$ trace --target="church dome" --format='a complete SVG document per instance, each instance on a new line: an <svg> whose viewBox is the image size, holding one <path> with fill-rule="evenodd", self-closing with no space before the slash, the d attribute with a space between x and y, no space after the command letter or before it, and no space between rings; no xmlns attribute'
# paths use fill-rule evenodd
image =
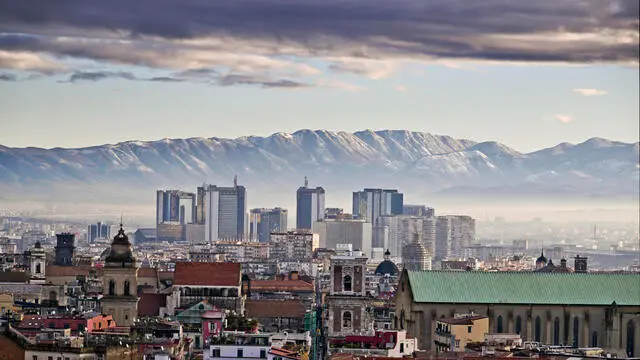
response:
<svg viewBox="0 0 640 360"><path fill-rule="evenodd" d="M376 269L375 272L376 275L382 275L389 274L392 276L397 276L399 272L398 268L397 267L392 261L388 260L385 260L379 264Z"/></svg>
<svg viewBox="0 0 640 360"><path fill-rule="evenodd" d="M546 265L547 263L547 258L545 257L543 252L541 252L541 256L537 258L536 263L537 264L542 264Z"/></svg>

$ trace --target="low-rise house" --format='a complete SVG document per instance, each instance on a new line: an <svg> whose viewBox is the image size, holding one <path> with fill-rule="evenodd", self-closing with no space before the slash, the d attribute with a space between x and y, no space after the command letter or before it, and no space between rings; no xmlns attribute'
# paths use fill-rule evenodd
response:
<svg viewBox="0 0 640 360"><path fill-rule="evenodd" d="M254 359L256 360L268 358L268 354L271 349L271 334L254 334L234 332L224 332L221 336L213 338L208 348L203 351L203 360L217 360L233 358Z"/></svg>
<svg viewBox="0 0 640 360"><path fill-rule="evenodd" d="M175 266L175 271L173 281L172 293L167 302L169 315L173 314L172 310L178 308L184 308L203 300L221 309L233 310L240 314L244 313L244 303L241 293L241 266L237 263L180 262L179 262Z"/></svg>
<svg viewBox="0 0 640 360"><path fill-rule="evenodd" d="M436 322L435 330L433 335L436 352L464 352L468 343L476 343L483 342L486 334L489 332L489 321L488 317L471 314L466 314L462 315L457 315L452 318L445 318L441 319Z"/></svg>
<svg viewBox="0 0 640 360"><path fill-rule="evenodd" d="M272 332L288 331L291 332L304 332L304 319L306 310L301 300L247 300L245 307L246 316L257 320L262 326L263 331Z"/></svg>

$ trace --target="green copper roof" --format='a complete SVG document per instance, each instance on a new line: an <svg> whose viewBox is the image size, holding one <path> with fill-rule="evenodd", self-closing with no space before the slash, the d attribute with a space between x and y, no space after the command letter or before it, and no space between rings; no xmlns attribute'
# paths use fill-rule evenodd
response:
<svg viewBox="0 0 640 360"><path fill-rule="evenodd" d="M640 274L568 273L501 272L490 272L422 271L407 271L408 277L415 302L436 303L463 303L468 304L477 303L486 304L490 303L580 305L611 305L614 301L618 305L631 305L640 306Z"/></svg>

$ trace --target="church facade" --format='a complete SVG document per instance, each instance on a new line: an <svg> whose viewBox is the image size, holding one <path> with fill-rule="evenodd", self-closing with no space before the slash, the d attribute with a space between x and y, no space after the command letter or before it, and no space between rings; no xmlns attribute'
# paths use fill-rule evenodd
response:
<svg viewBox="0 0 640 360"><path fill-rule="evenodd" d="M506 272L406 271L402 273L396 298L396 318L394 322L398 329L406 329L409 335L417 338L421 349L433 349L435 325L438 319L471 313L489 317L489 333L516 333L521 335L524 341L534 341L549 345L566 345L580 347L600 347L624 356L640 356L640 274Z"/></svg>

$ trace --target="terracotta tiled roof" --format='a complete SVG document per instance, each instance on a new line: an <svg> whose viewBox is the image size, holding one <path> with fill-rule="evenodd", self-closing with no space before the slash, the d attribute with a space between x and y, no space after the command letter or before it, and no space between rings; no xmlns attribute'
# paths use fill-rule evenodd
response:
<svg viewBox="0 0 640 360"><path fill-rule="evenodd" d="M156 269L157 268L151 268L141 267L138 271L138 277L152 277L157 278L158 276Z"/></svg>
<svg viewBox="0 0 640 360"><path fill-rule="evenodd" d="M305 314L305 309L303 303L298 300L246 300L245 309L248 317L278 317L299 318L303 318Z"/></svg>
<svg viewBox="0 0 640 360"><path fill-rule="evenodd" d="M289 359L301 359L301 355L300 357L297 352L288 350L285 349L272 347L269 352L271 354L277 356L283 357Z"/></svg>
<svg viewBox="0 0 640 360"><path fill-rule="evenodd" d="M26 272L12 271L0 271L0 283L25 283L29 280L29 276Z"/></svg>
<svg viewBox="0 0 640 360"><path fill-rule="evenodd" d="M67 266L47 265L45 271L46 277L66 277L83 275L86 276L88 275L91 268L89 265L71 266ZM100 273L102 271L95 270Z"/></svg>
<svg viewBox="0 0 640 360"><path fill-rule="evenodd" d="M196 262L178 262L175 267L175 271L173 285L194 286L239 286L241 279L241 265L238 263L218 263Z"/></svg>
<svg viewBox="0 0 640 360"><path fill-rule="evenodd" d="M166 301L167 295L163 294L152 294L142 293L140 297L138 304L138 316L159 316L160 308L166 306Z"/></svg>
<svg viewBox="0 0 640 360"><path fill-rule="evenodd" d="M440 319L438 321L449 324L454 325L472 325L474 320L479 320L487 317L478 315L476 316L471 316L465 317Z"/></svg>
<svg viewBox="0 0 640 360"><path fill-rule="evenodd" d="M43 316L39 315L24 315L22 320L17 326L17 328L22 329L38 329L42 328L44 324L44 320Z"/></svg>
<svg viewBox="0 0 640 360"><path fill-rule="evenodd" d="M300 280L251 280L251 291L272 291L276 292L279 291L302 292L313 292L314 288L313 284Z"/></svg>

